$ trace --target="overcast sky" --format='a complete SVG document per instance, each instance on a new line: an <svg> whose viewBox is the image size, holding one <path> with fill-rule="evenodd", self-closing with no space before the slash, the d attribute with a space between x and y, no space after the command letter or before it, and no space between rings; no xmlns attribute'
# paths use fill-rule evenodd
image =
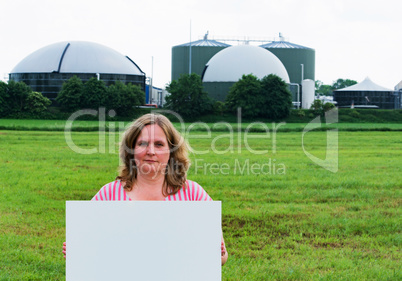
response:
<svg viewBox="0 0 402 281"><path fill-rule="evenodd" d="M209 38L278 39L280 31L287 41L315 49L316 55L316 79L331 85L337 78L352 79L360 82L367 76L377 84L391 89L402 80L402 1L392 0L375 1L371 0L250 0L246 1L234 0L148 0L144 1L128 0L103 1L99 0L0 0L0 80L4 78L23 58L40 48L56 42L74 40L91 41L110 47L134 60L147 76L151 76L153 59L153 69L154 85L163 88L171 80L171 51L173 46L190 42L190 29L192 42L199 39L209 30Z"/></svg>

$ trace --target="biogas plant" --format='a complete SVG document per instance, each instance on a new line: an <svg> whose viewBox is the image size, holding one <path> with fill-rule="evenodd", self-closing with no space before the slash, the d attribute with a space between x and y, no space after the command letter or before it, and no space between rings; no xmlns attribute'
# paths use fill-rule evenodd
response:
<svg viewBox="0 0 402 281"><path fill-rule="evenodd" d="M175 46L172 49L172 80L178 79L181 74L196 73L202 77L204 89L214 100L224 101L229 91L230 87L245 75L252 74L260 79L270 74L275 74L281 78L288 84L293 95L293 100L295 107L308 108L314 99L315 79L315 49L299 45L285 41L284 37L280 33L279 40L263 40L223 38L214 40L208 39L208 32L203 39ZM254 43L261 44L258 46Z"/></svg>
<svg viewBox="0 0 402 281"><path fill-rule="evenodd" d="M242 40L232 39L210 40L207 33L203 39L179 45L172 47L172 59L171 80L176 80L183 74L196 73L202 77L204 89L213 99L223 102L231 86L245 75L252 74L260 78L270 74L276 74L289 84L292 92L295 106L303 105L302 100L311 104L314 98L315 50L288 42L280 35L280 40ZM145 81L152 81L133 60L108 47L96 43L83 41L66 41L52 44L39 49L26 57L15 66L9 75L9 80L22 81L28 85L35 91L40 92L46 97L54 101L64 82L73 76L78 76L84 83L93 77L104 80L108 86L117 80L138 85L146 92L146 103L151 104L155 103L159 106L163 106L165 96L169 93ZM248 44L256 42L265 43L259 46ZM234 45L227 44L222 41L230 42Z"/></svg>
<svg viewBox="0 0 402 281"><path fill-rule="evenodd" d="M195 73L201 76L205 91L215 100L224 101L229 91L230 87L245 75L252 74L260 79L269 74L275 74L287 83L292 94L293 103L295 108L309 109L315 98L315 49L288 42L280 33L278 39L270 40L222 38L210 40L207 33L203 39L175 46L172 49L172 80L178 79L181 74ZM334 91L332 97L320 97L325 102L335 103L338 107L396 109L402 108L402 81L392 90L378 85L367 78L359 84L353 86Z"/></svg>
<svg viewBox="0 0 402 281"><path fill-rule="evenodd" d="M245 75L251 74L260 79L270 74L275 74L287 83L292 94L293 104L295 108L309 109L315 98L315 49L288 42L280 33L278 39L271 40L265 39L246 39L226 38L208 39L208 32L202 39L178 45L172 47L171 81L176 80L183 74L197 73L202 79L204 89L213 100L224 101L232 85ZM63 83L76 74L84 83L94 76L104 81L107 86L118 80L126 84L131 83L140 87L145 93L146 102L162 108L165 102L165 96L169 94L166 90L156 87L152 83L152 77L148 77L132 59L108 47L93 42L77 41L65 41L46 46L29 55L16 65L9 75L9 80L22 81L36 91L53 101L61 89ZM371 80L367 79L357 85L335 91L332 97L327 97L329 102L333 102L339 107L356 107L392 109L401 108L402 82L397 85L394 91L374 84Z"/></svg>

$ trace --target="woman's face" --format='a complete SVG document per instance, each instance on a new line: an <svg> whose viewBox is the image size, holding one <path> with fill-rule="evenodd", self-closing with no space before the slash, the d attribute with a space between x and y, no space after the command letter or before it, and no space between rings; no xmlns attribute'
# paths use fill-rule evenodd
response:
<svg viewBox="0 0 402 281"><path fill-rule="evenodd" d="M136 164L138 175L146 175L148 174L153 175L165 171L170 155L170 150L166 136L164 132L160 126L155 124L144 126L136 141L134 148L134 159Z"/></svg>

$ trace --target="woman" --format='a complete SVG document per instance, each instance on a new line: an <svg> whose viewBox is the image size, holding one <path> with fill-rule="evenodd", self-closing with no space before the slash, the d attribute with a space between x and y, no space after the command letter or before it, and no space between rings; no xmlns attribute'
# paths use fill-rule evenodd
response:
<svg viewBox="0 0 402 281"><path fill-rule="evenodd" d="M119 174L115 181L105 185L99 191L91 200L143 200L176 201L205 201L212 200L202 187L195 182L186 179L186 175L190 162L187 155L187 146L183 138L168 119L165 116L156 114L147 114L134 121L124 134L120 150L120 156L122 164ZM221 250L221 259L222 265L226 263L228 256L222 235ZM66 247L64 242L63 249L64 256L66 253Z"/></svg>

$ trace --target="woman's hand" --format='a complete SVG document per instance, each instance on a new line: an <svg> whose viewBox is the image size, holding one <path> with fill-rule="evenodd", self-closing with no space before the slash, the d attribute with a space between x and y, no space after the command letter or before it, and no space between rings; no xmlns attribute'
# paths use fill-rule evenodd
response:
<svg viewBox="0 0 402 281"><path fill-rule="evenodd" d="M221 246L221 263L223 266L226 262L228 257L228 253L227 253L224 241L222 239Z"/></svg>
<svg viewBox="0 0 402 281"><path fill-rule="evenodd" d="M63 242L63 250L62 252L65 260L66 257L66 242Z"/></svg>

